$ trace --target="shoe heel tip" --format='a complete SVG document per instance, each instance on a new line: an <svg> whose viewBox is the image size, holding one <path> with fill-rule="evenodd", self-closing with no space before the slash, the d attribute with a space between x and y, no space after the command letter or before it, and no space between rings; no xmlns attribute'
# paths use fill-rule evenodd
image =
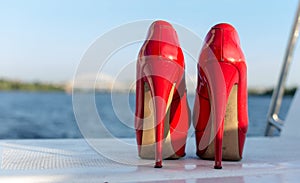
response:
<svg viewBox="0 0 300 183"><path fill-rule="evenodd" d="M155 166L153 167L156 168L162 168L162 163L160 162L156 162Z"/></svg>
<svg viewBox="0 0 300 183"><path fill-rule="evenodd" d="M216 165L215 164L214 169L222 169L222 166L218 166Z"/></svg>

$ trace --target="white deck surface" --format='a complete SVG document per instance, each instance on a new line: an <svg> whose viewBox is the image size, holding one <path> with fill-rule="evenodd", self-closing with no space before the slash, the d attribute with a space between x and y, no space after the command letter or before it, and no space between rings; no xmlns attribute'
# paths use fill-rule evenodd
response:
<svg viewBox="0 0 300 183"><path fill-rule="evenodd" d="M300 139L276 138L248 138L246 144L244 159L239 162L223 162L223 170L213 170L213 161L200 160L195 155L194 145L194 140L190 139L186 157L180 160L165 160L163 169L153 169L153 161L149 161L149 165L132 166L120 164L104 157L96 152L82 139L77 139L68 140L64 139L58 140L12 140L0 141L1 161L0 183L13 181L26 182L130 182L165 181L176 180L180 182L283 182L299 182L300 176L300 147L299 143ZM128 149L128 151L122 151L120 155L130 161L130 157L135 162L137 158L135 149ZM120 151L117 147L111 146L112 153ZM109 147L112 140L104 139L107 143ZM125 139L129 142L133 142L135 139Z"/></svg>
<svg viewBox="0 0 300 183"><path fill-rule="evenodd" d="M300 95L299 89L291 106L283 132L281 137L267 138L263 137L247 138L245 147L243 160L239 162L223 162L223 170L217 170L213 169L213 161L199 160L195 154L195 147L194 138L189 138L187 146L187 156L179 160L165 160L163 169L153 169L153 160L140 160L137 156L137 151L136 147L132 146L128 148L121 147L117 147L112 139L102 139L99 142L106 154L106 158L95 151L82 139L37 140L0 140L0 183L11 182L90 182L163 182L167 181L186 182L207 182L212 183L223 182L233 183L262 182L279 183L300 182L300 125L299 121ZM127 165L116 162L107 158L107 156L123 161L137 163L143 163L143 165ZM131 144L135 144L135 139L121 139L121 142L125 142Z"/></svg>

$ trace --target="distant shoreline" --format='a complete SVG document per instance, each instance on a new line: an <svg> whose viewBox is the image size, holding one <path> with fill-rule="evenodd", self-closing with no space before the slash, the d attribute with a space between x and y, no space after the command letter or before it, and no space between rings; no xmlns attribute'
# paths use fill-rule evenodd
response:
<svg viewBox="0 0 300 183"><path fill-rule="evenodd" d="M261 96L271 96L273 93L274 89L272 88L267 88L262 90L254 89L248 89L248 95ZM285 88L284 92L284 96L294 96L295 92L296 94L297 88L298 87L288 87L290 88Z"/></svg>
<svg viewBox="0 0 300 183"><path fill-rule="evenodd" d="M68 88L67 84L55 84L40 82L25 82L21 81L4 79L0 79L0 91L26 91L30 92L34 91L39 92L65 92L69 93L71 92L70 88ZM249 89L248 90L248 95L255 96L271 96L273 92L273 88L259 89L255 89L251 88ZM287 96L292 96L296 93L297 87L290 87L285 89L284 95ZM96 90L97 93L109 93L112 91L109 89L101 90L97 89ZM127 92L129 91L125 90L123 91L115 91L113 92L118 92L122 93ZM80 90L78 91L82 91L85 92L90 90ZM129 92L134 93L134 90Z"/></svg>
<svg viewBox="0 0 300 183"><path fill-rule="evenodd" d="M14 80L0 79L0 91L65 91L65 86L63 85L54 84L38 82L26 82Z"/></svg>

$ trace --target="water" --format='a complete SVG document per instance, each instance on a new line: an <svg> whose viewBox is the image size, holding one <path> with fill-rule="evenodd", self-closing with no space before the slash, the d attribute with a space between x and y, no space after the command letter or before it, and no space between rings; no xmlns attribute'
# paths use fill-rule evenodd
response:
<svg viewBox="0 0 300 183"><path fill-rule="evenodd" d="M62 92L54 92L49 93L45 92L19 92L0 92L0 126L0 139L7 139L42 138L78 138L82 137L74 116L72 102L72 96ZM131 93L128 97L126 94L114 94L113 97L118 103L113 107L111 100L111 94L107 93L99 93L95 95L96 103L99 115L105 126L114 136L122 138L135 136L133 126L133 114L135 106L135 95ZM269 96L249 96L249 125L248 136L263 136L266 124L266 117L271 97ZM280 117L285 118L290 104L292 100L292 97L284 97L283 102L282 109L280 113ZM194 96L189 94L188 98L190 106L193 106Z"/></svg>

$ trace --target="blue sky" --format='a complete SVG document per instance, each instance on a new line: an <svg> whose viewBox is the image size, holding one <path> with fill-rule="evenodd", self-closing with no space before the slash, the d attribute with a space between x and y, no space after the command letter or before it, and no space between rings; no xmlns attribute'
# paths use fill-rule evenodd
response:
<svg viewBox="0 0 300 183"><path fill-rule="evenodd" d="M117 1L113 0L101 1L42 0L10 1L0 0L0 77L32 81L63 82L71 80L74 74L82 56L91 44L100 36L106 32L122 24L144 19L161 19L179 24L191 30L203 38L212 25L222 22L228 22L235 26L239 33L243 50L244 50L248 64L248 82L250 87L270 87L276 84L281 65L298 2L297 0L281 1L277 0L271 1L252 0L247 2L234 0L188 1L161 1L157 0L145 1ZM296 48L295 56L291 71L288 78L288 85L300 85L300 52L298 44Z"/></svg>

